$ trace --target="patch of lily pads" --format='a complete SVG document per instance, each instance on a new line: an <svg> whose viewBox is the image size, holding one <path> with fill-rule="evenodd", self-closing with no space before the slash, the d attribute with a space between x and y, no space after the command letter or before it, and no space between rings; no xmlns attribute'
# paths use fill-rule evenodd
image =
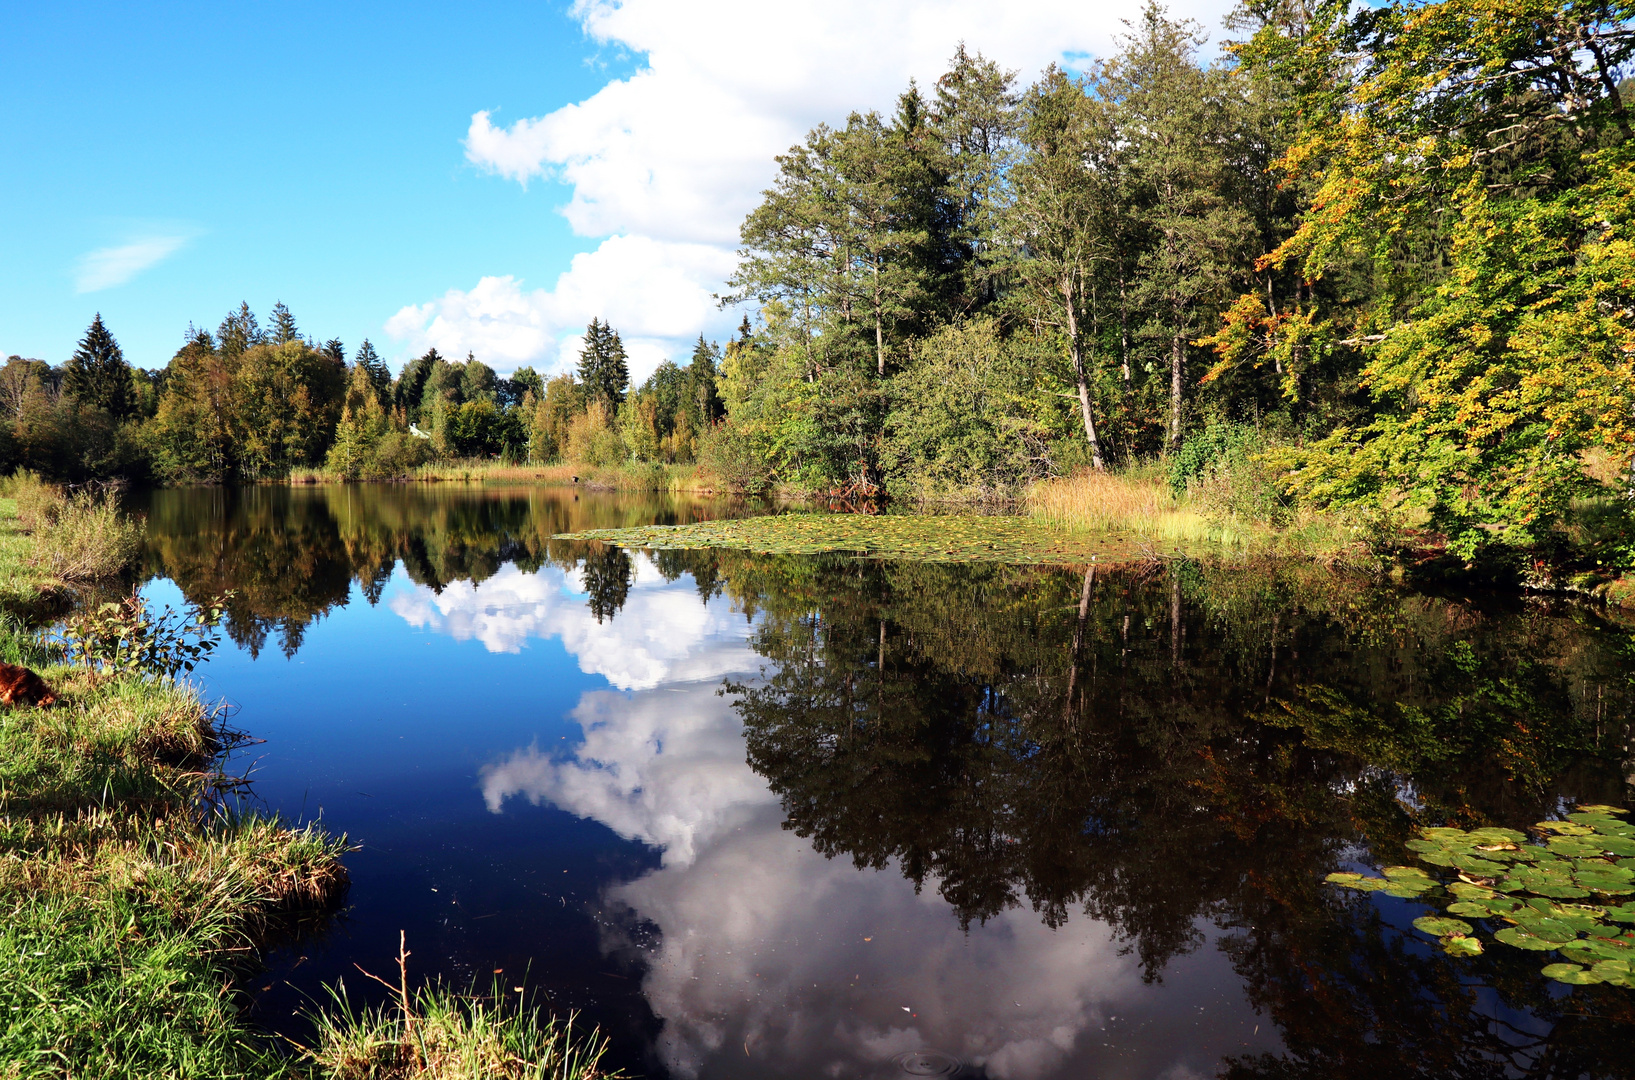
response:
<svg viewBox="0 0 1635 1080"><path fill-rule="evenodd" d="M1061 531L1026 517L1011 516L787 513L734 520L718 520L678 526L652 526L591 530L551 537L557 540L594 540L629 548L668 549L727 548L766 554L799 554L847 553L866 557L934 562L989 562L1048 565L1082 565L1091 561L1125 562L1156 557L1150 547L1126 538Z"/></svg>
<svg viewBox="0 0 1635 1080"><path fill-rule="evenodd" d="M1565 959L1543 967L1544 976L1573 986L1603 983L1635 989L1635 826L1622 808L1586 804L1563 820L1538 822L1528 833L1502 828L1423 828L1406 846L1433 869L1405 866L1385 867L1381 877L1335 872L1325 880L1341 887L1439 903L1448 914L1416 918L1414 927L1436 939L1450 955L1471 956L1484 952L1484 935L1509 947L1541 953L1557 952Z"/></svg>

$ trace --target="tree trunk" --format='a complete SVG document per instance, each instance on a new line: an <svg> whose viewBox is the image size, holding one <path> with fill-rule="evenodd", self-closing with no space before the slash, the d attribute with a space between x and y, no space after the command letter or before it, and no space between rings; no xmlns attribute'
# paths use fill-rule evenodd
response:
<svg viewBox="0 0 1635 1080"><path fill-rule="evenodd" d="M1082 654L1090 601L1094 583L1094 562L1087 567L1083 581L1076 625L1074 634L1067 692L1063 711L1070 729L1076 727L1073 722L1073 705L1077 682L1077 676Z"/></svg>
<svg viewBox="0 0 1635 1080"><path fill-rule="evenodd" d="M1121 366L1123 380L1127 387L1131 380L1129 349L1128 312L1125 293L1125 281L1121 272L1119 282L1120 313L1121 331Z"/></svg>
<svg viewBox="0 0 1635 1080"><path fill-rule="evenodd" d="M874 316L877 357L877 373L878 377L884 377L885 369L879 276L879 268L877 262L873 267L874 295Z"/></svg>
<svg viewBox="0 0 1635 1080"><path fill-rule="evenodd" d="M1093 418L1088 381L1081 345L1074 301L1071 279L1064 277L1061 285L1065 304L1071 358L1075 374L1083 424L1092 455L1093 466L1098 472L1106 471Z"/></svg>
<svg viewBox="0 0 1635 1080"><path fill-rule="evenodd" d="M1169 421L1168 443L1171 451L1179 450L1181 442L1184 345L1184 336L1177 331L1172 337L1171 356L1171 403ZM1179 312L1176 311L1177 325L1179 325Z"/></svg>

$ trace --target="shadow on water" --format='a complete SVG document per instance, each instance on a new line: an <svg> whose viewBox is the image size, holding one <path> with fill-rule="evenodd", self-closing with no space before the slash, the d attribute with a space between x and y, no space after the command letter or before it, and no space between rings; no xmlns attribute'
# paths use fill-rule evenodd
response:
<svg viewBox="0 0 1635 1080"><path fill-rule="evenodd" d="M653 819L695 822L675 835L594 808L582 781L618 768L615 750L551 756L499 737L455 787L440 856L478 892L537 863L604 867L548 932L585 936L577 953L545 940L543 909L517 901L444 956L451 974L534 964L562 1002L584 1004L626 1042L620 1063L655 1075L865 1075L865 1063L966 1061L962 1076L1160 1075L1175 1046L1192 1041L1208 1068L1235 1080L1373 1075L1433 1078L1629 1076L1635 996L1609 985L1566 989L1539 976L1540 956L1498 947L1477 958L1448 958L1409 926L1421 905L1325 887L1324 874L1357 863L1412 862L1404 844L1418 823L1527 825L1576 801L1630 805L1633 632L1599 611L1551 602L1420 594L1302 566L1239 570L1190 564L1082 570L895 562L706 551L641 553L547 541L554 532L742 514L744 507L644 496L381 486L154 492L147 568L194 600L231 588L230 634L252 660L274 639L286 659L302 650L315 621L399 587L435 597L461 581L478 597L502 569L571 574L593 624L573 632L589 640L685 610L636 603L640 589L682 585L706 611L731 611L748 658L701 684L670 675L586 692L571 714L590 739L647 709L667 724L693 707L684 685L720 687L731 760L704 767ZM994 928L1060 935L1089 924L1117 946L1101 963L1131 975L1121 997L1075 983L1083 1003L998 1016L1039 971L981 969L1003 1001L949 991L943 1017L895 1011L956 969L928 966L901 977L887 1006L862 974L868 949L811 925L778 939L754 876L792 843L867 881L900 880L973 944ZM723 959L686 966L713 931L702 914L736 905L760 920L756 947L840 954L838 986L792 977L773 995L767 970L818 963L757 955L756 970L735 974ZM499 809L517 792L611 832L574 855L528 848L529 820ZM1255 1029L1201 1030L1161 1002L1198 994L1210 979ZM354 919L405 919L443 895L407 902L363 874L353 888ZM642 742L650 772L624 784L617 809L665 798L650 762L689 751L682 731ZM755 835L752 809L693 812L732 783L766 793L776 826ZM340 935L306 971L330 977L366 955ZM510 661L492 651L468 659L476 679ZM1141 1028L1105 1035L1124 1010L1146 1017ZM511 830L484 849L480 829ZM392 680L390 664L356 679Z"/></svg>

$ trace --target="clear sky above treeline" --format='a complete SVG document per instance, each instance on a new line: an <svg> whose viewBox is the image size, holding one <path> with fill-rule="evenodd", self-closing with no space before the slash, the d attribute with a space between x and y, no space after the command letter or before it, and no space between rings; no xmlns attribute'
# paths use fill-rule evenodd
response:
<svg viewBox="0 0 1635 1080"><path fill-rule="evenodd" d="M213 5L32 4L11 9L0 44L6 87L0 117L0 351L61 363L99 310L135 365L163 367L191 322L211 328L243 299L260 314L282 299L307 333L354 347L368 336L394 364L431 346L457 358L470 351L503 373L527 362L549 372L577 352L577 336L593 315L609 319L625 337L637 379L700 333L723 338L743 313L719 310L711 299L732 267L737 225L774 174L773 157L821 120L840 124L851 109L886 108L910 76L930 84L961 39L1031 79L1052 60L1073 66L1104 52L1138 4L1040 0L1001 7L972 1L797 0L778 6L740 0L582 0L578 3ZM1172 6L1217 38L1226 3L1192 0Z"/></svg>

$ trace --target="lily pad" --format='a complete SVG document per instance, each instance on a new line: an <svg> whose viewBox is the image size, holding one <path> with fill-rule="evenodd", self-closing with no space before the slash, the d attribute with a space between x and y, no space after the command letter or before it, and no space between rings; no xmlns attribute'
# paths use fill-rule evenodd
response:
<svg viewBox="0 0 1635 1080"><path fill-rule="evenodd" d="M1423 932L1439 937L1454 935L1469 935L1473 929L1470 924L1459 919L1435 916L1423 916L1414 920L1414 926Z"/></svg>
<svg viewBox="0 0 1635 1080"><path fill-rule="evenodd" d="M1580 812L1614 815L1627 815L1629 811L1623 808L1600 804L1585 804L1578 808Z"/></svg>
<svg viewBox="0 0 1635 1080"><path fill-rule="evenodd" d="M1458 855L1453 857L1452 862L1453 866L1471 875L1490 878L1498 877L1506 873L1507 868L1504 864L1471 855Z"/></svg>
<svg viewBox="0 0 1635 1080"><path fill-rule="evenodd" d="M1611 940L1594 938L1585 938L1562 945L1562 952L1581 962L1616 961L1627 963L1635 954L1635 949L1628 945L1621 945Z"/></svg>
<svg viewBox="0 0 1635 1080"><path fill-rule="evenodd" d="M1524 833L1511 829L1496 827L1486 827L1474 830L1468 834L1471 838L1482 843L1506 842L1519 844L1524 842L1528 839Z"/></svg>
<svg viewBox="0 0 1635 1080"><path fill-rule="evenodd" d="M1443 950L1450 955L1457 956L1469 956L1480 955L1483 951L1483 947L1479 939L1472 936L1451 936L1442 941Z"/></svg>
<svg viewBox="0 0 1635 1080"><path fill-rule="evenodd" d="M1532 935L1517 927L1507 927L1495 933L1495 939L1515 947L1531 951L1549 951L1559 948L1558 944Z"/></svg>
<svg viewBox="0 0 1635 1080"><path fill-rule="evenodd" d="M1417 867L1401 866L1389 866L1382 868L1381 872L1386 878L1396 880L1408 879L1413 880L1430 880L1430 875L1425 871Z"/></svg>
<svg viewBox="0 0 1635 1080"><path fill-rule="evenodd" d="M1635 979L1635 966L1628 961L1622 960L1600 961L1591 968L1592 973L1600 977L1603 981L1629 987Z"/></svg>
<svg viewBox="0 0 1635 1080"><path fill-rule="evenodd" d="M1364 891L1378 891L1387 887L1389 883L1384 879L1365 876L1360 874L1345 872L1336 872L1328 875L1325 879L1328 883Z"/></svg>
<svg viewBox="0 0 1635 1080"><path fill-rule="evenodd" d="M1455 916L1478 919L1487 918L1494 914L1484 903L1471 901L1460 901L1447 906L1445 910Z"/></svg>
<svg viewBox="0 0 1635 1080"><path fill-rule="evenodd" d="M1563 963L1550 964L1542 969L1542 973L1548 977L1560 982L1576 985L1583 985L1603 982L1601 977L1577 964Z"/></svg>

